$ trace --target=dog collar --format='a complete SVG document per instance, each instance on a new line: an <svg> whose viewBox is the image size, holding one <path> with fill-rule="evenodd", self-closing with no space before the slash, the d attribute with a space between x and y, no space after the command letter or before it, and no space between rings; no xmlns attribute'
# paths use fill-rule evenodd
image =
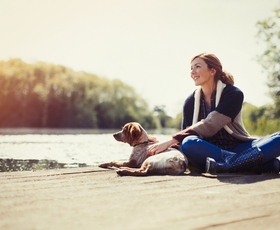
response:
<svg viewBox="0 0 280 230"><path fill-rule="evenodd" d="M144 141L146 142L142 142L134 145L132 146L135 147L142 144L146 144L150 142L148 141Z"/></svg>

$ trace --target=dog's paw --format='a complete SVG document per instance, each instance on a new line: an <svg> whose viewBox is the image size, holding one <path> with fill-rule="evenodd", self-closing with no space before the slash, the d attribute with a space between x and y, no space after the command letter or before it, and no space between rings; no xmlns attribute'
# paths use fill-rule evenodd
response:
<svg viewBox="0 0 280 230"><path fill-rule="evenodd" d="M116 173L120 176L124 176L123 170L120 168L116 170Z"/></svg>
<svg viewBox="0 0 280 230"><path fill-rule="evenodd" d="M108 163L104 163L97 165L102 168L108 168L109 167Z"/></svg>

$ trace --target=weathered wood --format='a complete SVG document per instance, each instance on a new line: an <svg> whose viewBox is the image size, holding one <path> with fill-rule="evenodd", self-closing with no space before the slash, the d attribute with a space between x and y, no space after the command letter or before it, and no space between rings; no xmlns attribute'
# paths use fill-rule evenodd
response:
<svg viewBox="0 0 280 230"><path fill-rule="evenodd" d="M0 173L0 229L69 229L140 229L212 229L280 229L280 175L260 175L232 174L213 176L194 174L178 176L119 177L113 170L105 170L94 167L88 168L52 170L29 172Z"/></svg>

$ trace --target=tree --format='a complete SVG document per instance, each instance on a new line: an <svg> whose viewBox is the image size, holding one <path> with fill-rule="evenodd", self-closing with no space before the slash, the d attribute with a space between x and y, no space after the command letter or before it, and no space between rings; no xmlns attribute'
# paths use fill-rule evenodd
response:
<svg viewBox="0 0 280 230"><path fill-rule="evenodd" d="M275 118L280 118L280 6L273 11L273 15L262 21L257 21L258 32L257 34L258 38L266 44L266 50L262 54L258 56L258 61L262 66L267 73L268 80L267 84L269 88L269 93L273 100L274 101L273 112Z"/></svg>
<svg viewBox="0 0 280 230"><path fill-rule="evenodd" d="M163 105L159 105L161 106L155 106L154 109L154 113L155 113L157 118L158 118L160 125L161 128L164 128L173 127L172 121L174 120L169 116L167 115L165 111L165 106Z"/></svg>
<svg viewBox="0 0 280 230"><path fill-rule="evenodd" d="M242 113L242 117L244 125L249 133L252 135L260 136L264 136L279 131L280 123L280 119L273 119L270 112L271 110L271 105L267 105L259 107L257 107L251 104L245 102L243 106Z"/></svg>
<svg viewBox="0 0 280 230"><path fill-rule="evenodd" d="M143 125L146 129L149 129L157 127L156 119L148 108L148 104L133 88L119 80L110 80L105 78L101 78L93 74L82 72L77 72L66 67L58 65L49 64L42 62L31 64L26 63L19 59L12 59L8 61L0 61L0 83L1 87L0 96L0 127L34 127L67 128L119 128L129 121L137 121Z"/></svg>

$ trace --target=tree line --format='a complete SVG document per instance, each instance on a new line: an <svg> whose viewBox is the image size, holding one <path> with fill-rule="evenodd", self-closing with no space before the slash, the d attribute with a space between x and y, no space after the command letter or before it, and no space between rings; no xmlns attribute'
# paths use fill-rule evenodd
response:
<svg viewBox="0 0 280 230"><path fill-rule="evenodd" d="M132 121L137 121L149 128L156 128L158 123L153 115L153 111L149 111L147 102L139 95L135 92L134 88L126 84L119 80L110 80L106 78L101 78L96 75L83 72L77 72L64 66L56 65L40 62L33 64L26 63L20 59L13 59L0 62L0 83L1 87L0 96L0 127L38 127L61 128L118 128L127 122Z"/></svg>

